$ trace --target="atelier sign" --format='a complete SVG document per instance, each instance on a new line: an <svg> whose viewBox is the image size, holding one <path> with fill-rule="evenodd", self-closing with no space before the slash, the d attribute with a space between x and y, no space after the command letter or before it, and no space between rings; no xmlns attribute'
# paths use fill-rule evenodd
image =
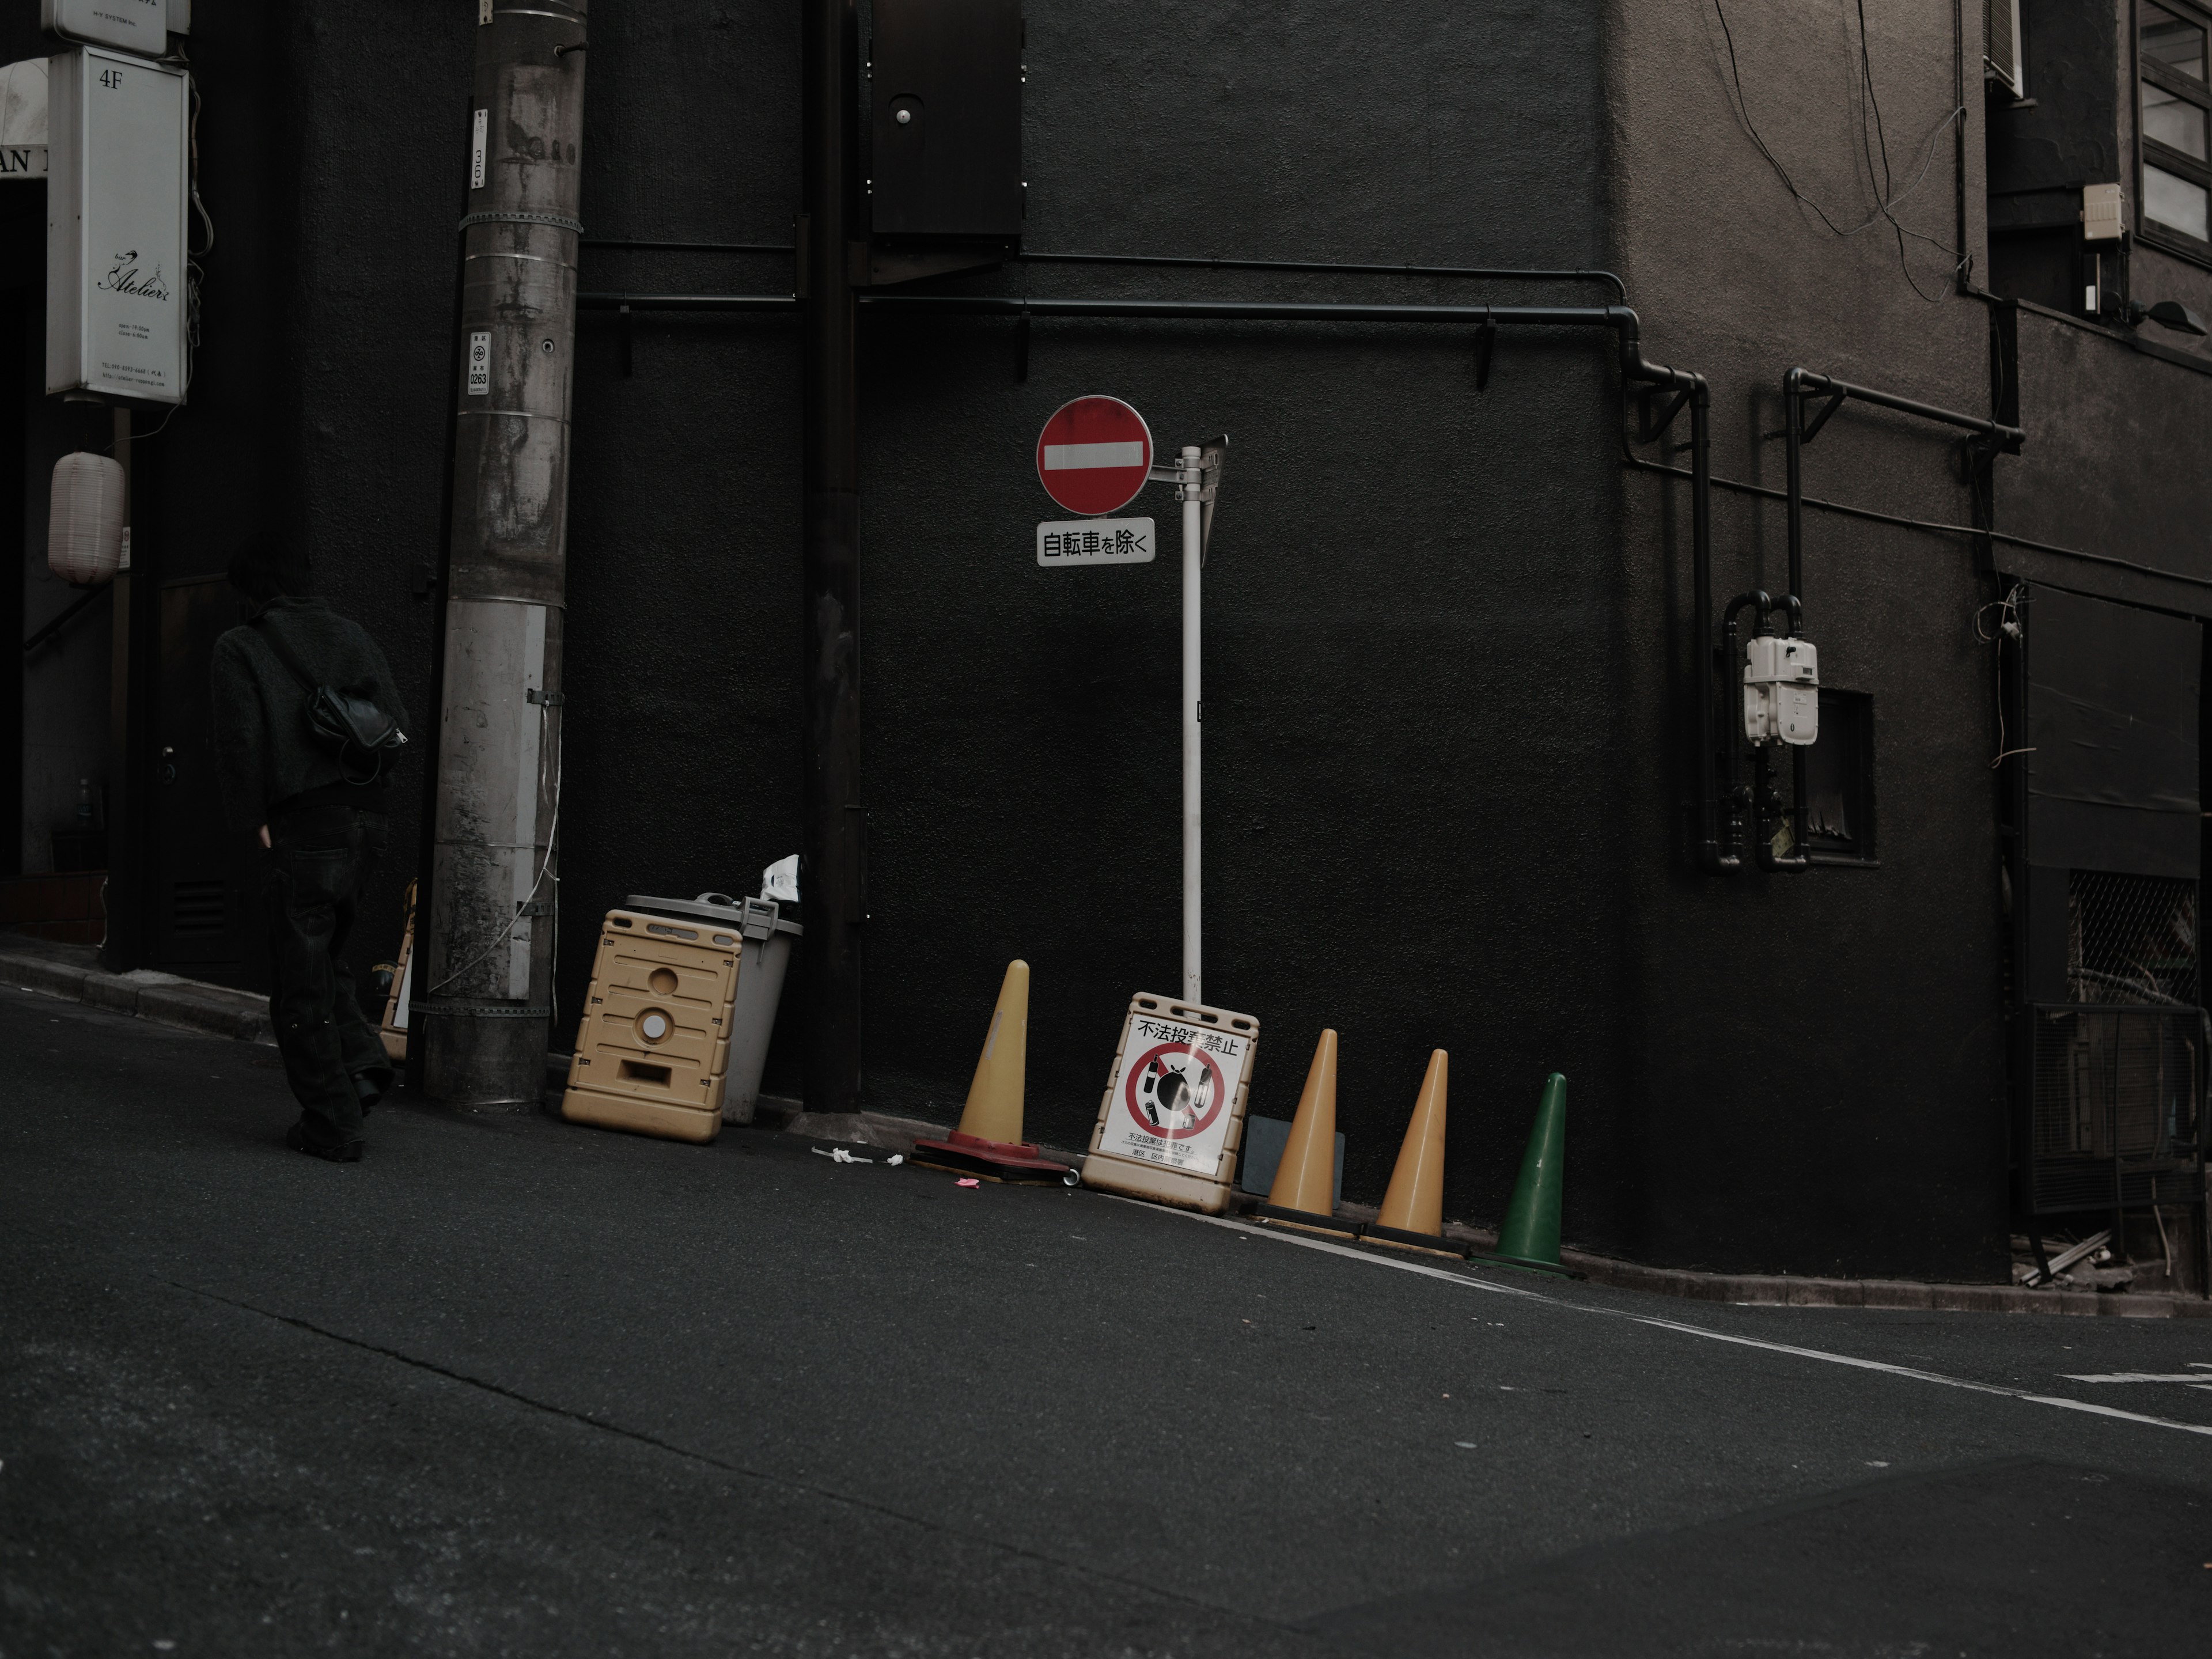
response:
<svg viewBox="0 0 2212 1659"><path fill-rule="evenodd" d="M1036 563L1046 568L1080 565L1139 564L1152 562L1156 556L1155 523L1151 517L1100 519L1040 523L1036 527Z"/></svg>
<svg viewBox="0 0 2212 1659"><path fill-rule="evenodd" d="M187 173L187 86L181 70L88 46L50 59L50 155L46 389L51 393L82 389L151 402L181 404L185 396Z"/></svg>

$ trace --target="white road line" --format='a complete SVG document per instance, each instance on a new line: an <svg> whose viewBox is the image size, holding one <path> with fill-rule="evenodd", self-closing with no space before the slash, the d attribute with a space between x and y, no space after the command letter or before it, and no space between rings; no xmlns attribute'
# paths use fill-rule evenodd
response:
<svg viewBox="0 0 2212 1659"><path fill-rule="evenodd" d="M1729 1334L1680 1322L1632 1314L1620 1310L1584 1306L1517 1286L1498 1284L1469 1273L1389 1257L1282 1229L1258 1226L1226 1218L1207 1216L1109 1194L1104 1195L1151 1210L1380 1267L1441 1279L1460 1286L1533 1300L1577 1313L1626 1319L1657 1329L1972 1392L2002 1396L2050 1407L2159 1427L2198 1436L2212 1437L2212 1425L2192 1424L2057 1396L2052 1396L1830 1352ZM2071 1377L2068 1380L2154 1380L2146 1374L2117 1374L2112 1378ZM2184 1377L2154 1379L2199 1381L2201 1371Z"/></svg>
<svg viewBox="0 0 2212 1659"><path fill-rule="evenodd" d="M1900 1376L1969 1391L1999 1395L2054 1407L2155 1425L2212 1437L2212 1425L2193 1425L2058 1396L2048 1396L2005 1386L1977 1382L1860 1358L1726 1334L1682 1322L1630 1315L1639 1323L1720 1341Z"/></svg>
<svg viewBox="0 0 2212 1659"><path fill-rule="evenodd" d="M2104 1374L2066 1374L2066 1379L2091 1383L2176 1382L2201 1385L2212 1381L2212 1372L2198 1370L2186 1372L2161 1374L2135 1372Z"/></svg>

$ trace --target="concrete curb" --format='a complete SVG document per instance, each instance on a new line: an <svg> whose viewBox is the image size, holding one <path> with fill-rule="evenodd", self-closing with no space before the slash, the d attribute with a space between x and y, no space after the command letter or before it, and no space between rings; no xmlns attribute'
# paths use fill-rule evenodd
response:
<svg viewBox="0 0 2212 1659"><path fill-rule="evenodd" d="M2014 1285L1940 1284L1889 1279L1852 1279L1772 1275L1729 1275L1656 1267L1565 1248L1561 1261L1594 1283L1684 1300L1766 1306L1820 1307L2150 1318L2212 1318L2212 1303L2190 1296L2031 1290ZM799 1101L763 1095L754 1127L818 1139L911 1152L916 1137L944 1135L946 1127L870 1111L848 1115L805 1114ZM1450 1242L1487 1252L1497 1246L1494 1231L1448 1222L1443 1231ZM1380 1212L1376 1207L1345 1201L1337 1210L1348 1219L1374 1221ZM1079 1166L1083 1155L1047 1146L1045 1155ZM1250 1203L1250 1194L1239 1194L1237 1210Z"/></svg>
<svg viewBox="0 0 2212 1659"><path fill-rule="evenodd" d="M1757 1275L1723 1275L1649 1267L1563 1249L1562 1261L1596 1283L1694 1300L1741 1304L2152 1318L2212 1318L2212 1302L2185 1295L2033 1290L2016 1285L1934 1284L1891 1279L1854 1279Z"/></svg>
<svg viewBox="0 0 2212 1659"><path fill-rule="evenodd" d="M70 947L20 948L11 939L9 948L0 949L0 981L164 1024L246 1042L273 1042L265 997L166 975L143 974L113 975L61 953Z"/></svg>

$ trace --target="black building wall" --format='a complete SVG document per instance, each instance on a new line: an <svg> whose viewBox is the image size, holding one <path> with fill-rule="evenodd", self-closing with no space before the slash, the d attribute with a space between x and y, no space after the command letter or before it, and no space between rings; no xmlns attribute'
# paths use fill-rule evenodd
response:
<svg viewBox="0 0 2212 1659"><path fill-rule="evenodd" d="M1263 1020L1256 1109L1288 1115L1322 1025L1342 1032L1348 1194L1379 1197L1431 1047L1455 1056L1455 1210L1500 1207L1543 1073L1557 1066L1605 1086L1618 882L1603 757L1617 711L1610 369L1597 338L1510 339L1491 392L1477 397L1464 332L1037 324L1025 385L1003 325L864 319L862 693L871 839L866 1044L869 1104L945 1120L957 1115L1006 962L1033 965L1029 1133L1066 1145L1085 1140L1127 999L1179 975L1177 588L1172 553L1142 570L1039 572L1031 526L1059 514L1035 485L1030 449L1045 416L1072 395L1109 390L1144 410L1163 447L1229 431L1234 458L1207 568L1207 997ZM1033 249L1575 266L1598 246L1595 25L1543 12L1422 7L1381 19L1316 7L1267 15L1218 5L1179 14L1170 33L1145 8L1031 12L1024 158ZM641 319L626 380L611 325L587 321L579 361L570 583L562 1003L574 1006L599 914L625 894L738 888L799 843L796 339L776 322ZM587 103L587 236L786 240L796 191L794 40L694 18L598 22ZM1008 292L1602 301L1603 286L1437 288L1024 270L946 285ZM586 288L780 288L788 267L763 261L586 251ZM738 128L702 152L701 110L735 111ZM1157 489L1146 500L1174 547L1174 506ZM769 1079L796 1088L788 1047Z"/></svg>

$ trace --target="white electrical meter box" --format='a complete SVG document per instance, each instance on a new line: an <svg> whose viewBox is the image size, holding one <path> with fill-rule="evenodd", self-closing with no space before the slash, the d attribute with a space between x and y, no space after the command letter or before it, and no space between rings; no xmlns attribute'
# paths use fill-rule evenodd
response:
<svg viewBox="0 0 2212 1659"><path fill-rule="evenodd" d="M2125 227L2124 205L2122 185L2117 183L2089 185L2083 186L2081 216L2083 240L2087 241L2118 241L2123 237Z"/></svg>
<svg viewBox="0 0 2212 1659"><path fill-rule="evenodd" d="M46 388L51 394L84 389L115 397L173 404L184 400L186 363L187 82L183 71L88 46L54 56L49 64L49 215L46 305Z"/></svg>
<svg viewBox="0 0 2212 1659"><path fill-rule="evenodd" d="M167 35L173 27L173 0L40 0L40 27L67 39L119 48L156 58L167 51ZM183 27L178 32L189 32L189 4L185 5Z"/></svg>
<svg viewBox="0 0 2212 1659"><path fill-rule="evenodd" d="M1818 740L1818 685L1817 648L1808 641L1796 638L1759 635L1747 641L1743 681L1745 734L1750 743L1809 746Z"/></svg>

